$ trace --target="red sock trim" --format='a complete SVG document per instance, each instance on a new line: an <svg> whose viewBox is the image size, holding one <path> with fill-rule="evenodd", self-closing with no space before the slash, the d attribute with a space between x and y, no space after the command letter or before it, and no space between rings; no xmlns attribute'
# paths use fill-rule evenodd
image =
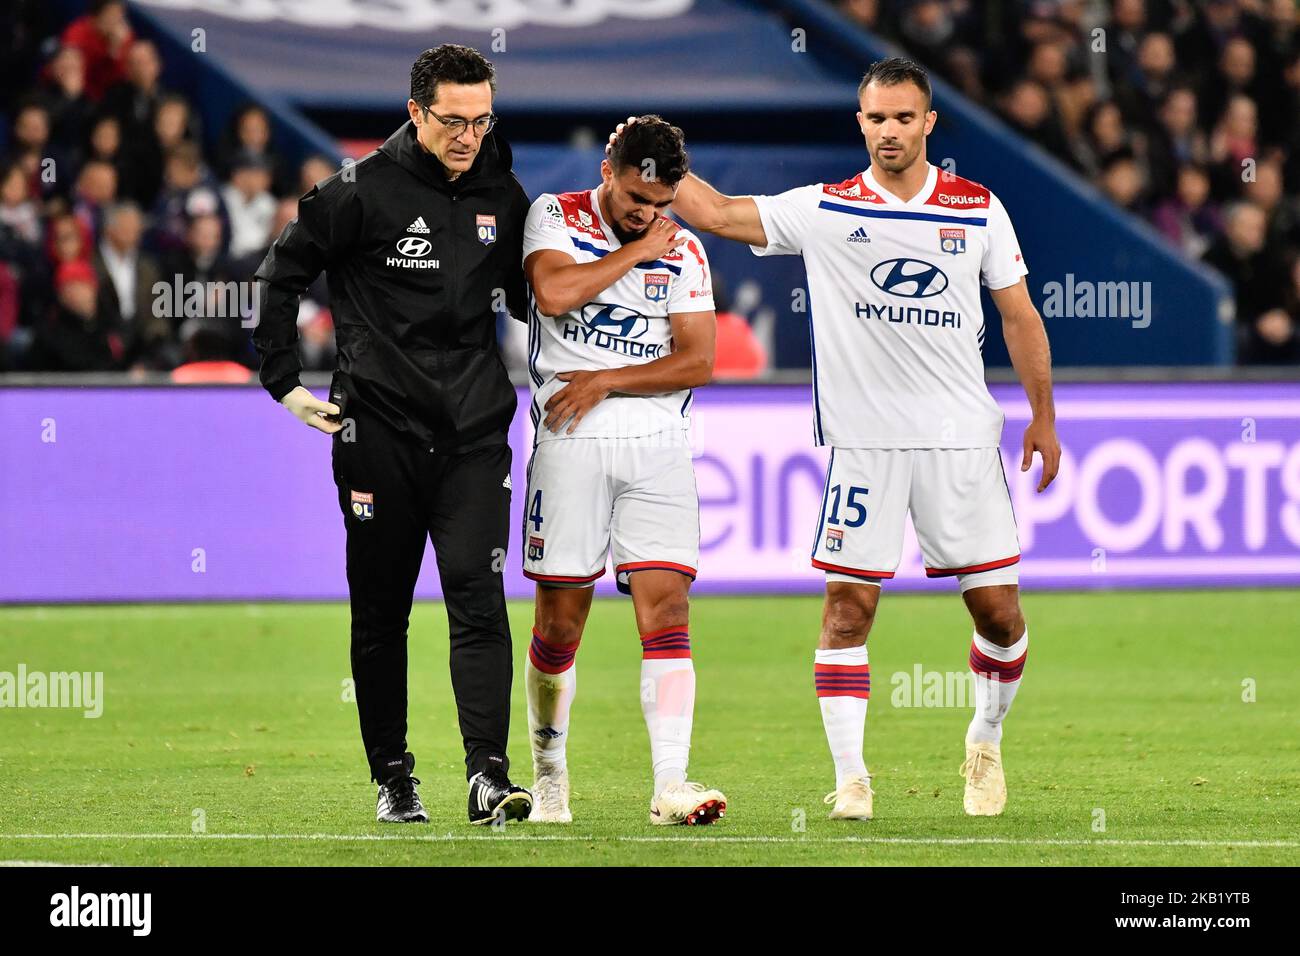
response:
<svg viewBox="0 0 1300 956"><path fill-rule="evenodd" d="M1015 660L1006 662L997 660L982 653L972 641L969 659L969 665L971 670L978 674L1000 682L1012 682L1021 679L1027 656L1027 651Z"/></svg>
<svg viewBox="0 0 1300 956"><path fill-rule="evenodd" d="M691 658L689 630L686 624L662 629L642 634L641 639L644 660Z"/></svg>
<svg viewBox="0 0 1300 956"><path fill-rule="evenodd" d="M550 644L535 627L532 632L532 641L529 648L529 658L535 668L547 674L560 674L572 667L580 641L569 645Z"/></svg>
<svg viewBox="0 0 1300 956"><path fill-rule="evenodd" d="M814 663L814 678L817 697L831 697L844 696L865 699L870 699L870 665L843 665Z"/></svg>

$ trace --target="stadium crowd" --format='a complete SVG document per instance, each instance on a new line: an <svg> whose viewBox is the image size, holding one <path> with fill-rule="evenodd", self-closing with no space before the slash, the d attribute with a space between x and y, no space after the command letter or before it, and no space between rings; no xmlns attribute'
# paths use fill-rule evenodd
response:
<svg viewBox="0 0 1300 956"><path fill-rule="evenodd" d="M195 281L207 289L249 279L273 238L295 214L297 197L334 170L329 158L316 155L293 169L276 149L269 115L255 103L238 110L219 142L205 142L192 101L162 83L162 60L154 44L133 34L123 0L91 0L86 14L60 29L39 1L15 0L0 11L0 370L177 370L176 376L247 378L254 357L239 321L210 318L215 308L158 308L157 283L176 289L165 302L181 306ZM1234 285L1241 363L1300 363L1300 15L1293 0L842 0L843 16L895 41L974 100L998 112L1010 126L1094 183L1113 203L1145 219L1184 255L1211 263ZM305 368L329 369L333 363L333 334L322 280L304 300L300 316Z"/></svg>
<svg viewBox="0 0 1300 956"><path fill-rule="evenodd" d="M997 112L1009 126L1094 183L1115 204L1144 219L1187 257L1201 259L1218 269L1234 286L1240 363L1300 363L1300 13L1294 0L842 0L838 6L846 18L894 41L973 100Z"/></svg>
<svg viewBox="0 0 1300 956"><path fill-rule="evenodd" d="M236 111L221 141L205 143L192 101L162 83L162 60L154 43L134 36L123 0L91 0L87 13L57 32L29 4L17 3L0 20L7 48L0 52L6 96L0 119L0 369L80 371L173 370L174 378L245 381L254 358L242 320L251 313L251 290L231 296L227 283L248 281L274 238L296 213L297 197L335 170L329 159L317 156L291 170L274 146L270 116L251 102ZM333 336L322 279L304 301L300 319L306 368L333 368Z"/></svg>

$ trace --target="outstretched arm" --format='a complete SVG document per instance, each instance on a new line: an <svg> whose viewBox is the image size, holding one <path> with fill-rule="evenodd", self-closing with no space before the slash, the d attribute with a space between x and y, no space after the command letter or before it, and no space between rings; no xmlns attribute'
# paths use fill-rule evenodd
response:
<svg viewBox="0 0 1300 956"><path fill-rule="evenodd" d="M768 243L757 205L751 196L725 196L692 172L681 181L671 209L695 229L758 247L766 247ZM624 129L636 119L630 116L627 122L619 124L609 138L606 150L607 155Z"/></svg>
<svg viewBox="0 0 1300 956"><path fill-rule="evenodd" d="M728 196L719 192L701 178L691 172L682 180L671 208L694 228L753 246L766 247L768 242L757 205L751 196Z"/></svg>
<svg viewBox="0 0 1300 956"><path fill-rule="evenodd" d="M1030 298L1025 280L1021 278L1016 284L997 290L991 290L991 295L1002 317L1003 331L1010 357L1031 406L1032 419L1024 434L1022 472L1029 470L1035 450L1041 455L1043 467L1041 479L1037 491L1042 492L1053 481L1059 470L1061 451L1055 428L1055 410L1053 401L1050 350L1043 322Z"/></svg>

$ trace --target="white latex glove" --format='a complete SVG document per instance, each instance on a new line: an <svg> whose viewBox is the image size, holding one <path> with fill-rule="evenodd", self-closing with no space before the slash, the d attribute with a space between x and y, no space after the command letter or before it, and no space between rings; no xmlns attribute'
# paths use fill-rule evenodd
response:
<svg viewBox="0 0 1300 956"><path fill-rule="evenodd" d="M329 435L342 430L343 424L327 420L324 416L340 414L340 408L333 403L319 400L304 387L300 385L284 396L281 402L293 415L306 424Z"/></svg>

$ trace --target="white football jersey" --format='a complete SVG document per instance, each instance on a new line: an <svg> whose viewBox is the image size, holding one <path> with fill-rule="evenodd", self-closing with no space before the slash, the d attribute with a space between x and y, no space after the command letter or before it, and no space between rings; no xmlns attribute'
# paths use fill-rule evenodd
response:
<svg viewBox="0 0 1300 956"><path fill-rule="evenodd" d="M998 446L1004 416L985 386L982 350L985 329L980 298L980 283L994 290L1013 285L1028 273L1012 225L1002 204L987 188L930 166L926 184L906 203L880 187L869 168L844 183L803 186L775 196L754 196L769 245L751 248L756 255L803 255L807 272L813 360L816 443L846 448L977 448Z"/></svg>
<svg viewBox="0 0 1300 956"><path fill-rule="evenodd" d="M673 350L669 314L714 310L707 257L697 237L683 228L685 245L656 261L640 263L591 301L566 314L552 317L541 314L530 289L529 316L529 372L532 397L530 413L538 441L560 438L633 438L678 431L683 442L690 423L691 391L687 389L655 395L609 395L582 419L572 436L543 428L545 402L567 383L556 378L557 372L613 368L652 362ZM603 220L599 203L601 187L581 192L542 195L532 204L524 227L523 257L547 248L563 252L579 263L594 262L622 245Z"/></svg>

